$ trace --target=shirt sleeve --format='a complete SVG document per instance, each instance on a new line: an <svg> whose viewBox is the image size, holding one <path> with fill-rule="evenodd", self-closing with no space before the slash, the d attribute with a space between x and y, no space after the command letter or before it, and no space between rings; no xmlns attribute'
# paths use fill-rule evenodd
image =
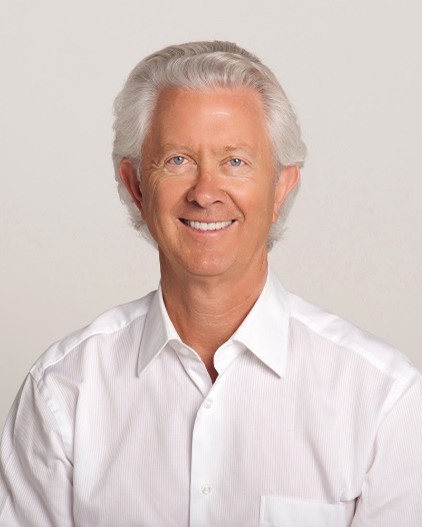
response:
<svg viewBox="0 0 422 527"><path fill-rule="evenodd" d="M73 527L72 512L72 464L67 455L65 446L59 428L56 415L32 376L28 376L17 397L8 416L2 437L0 448L0 526L15 527Z"/></svg>
<svg viewBox="0 0 422 527"><path fill-rule="evenodd" d="M351 527L422 527L422 384L421 377L419 377L401 397L380 425L375 442L372 462L366 475L362 490L362 494L358 500L354 520Z"/></svg>

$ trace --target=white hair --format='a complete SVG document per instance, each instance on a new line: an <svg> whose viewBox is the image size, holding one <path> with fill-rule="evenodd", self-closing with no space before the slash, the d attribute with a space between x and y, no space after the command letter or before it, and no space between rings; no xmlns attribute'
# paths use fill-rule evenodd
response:
<svg viewBox="0 0 422 527"><path fill-rule="evenodd" d="M262 97L269 136L272 144L276 174L279 174L283 166L296 165L302 168L306 154L306 148L301 138L300 128L295 114L282 88L273 73L257 57L233 43L218 41L193 42L167 47L143 59L131 72L123 88L116 98L114 104L115 121L114 126L113 161L119 194L122 201L127 206L133 226L143 234L148 240L152 241L147 227L139 211L121 180L119 174L120 163L125 158L130 159L141 177L139 170L141 153L143 142L148 132L159 94L166 88L174 87L183 89L204 90L216 88L233 88L248 87L257 91ZM288 197L284 203L277 224L272 225L268 240L268 249L280 237L283 224L297 192L297 187Z"/></svg>

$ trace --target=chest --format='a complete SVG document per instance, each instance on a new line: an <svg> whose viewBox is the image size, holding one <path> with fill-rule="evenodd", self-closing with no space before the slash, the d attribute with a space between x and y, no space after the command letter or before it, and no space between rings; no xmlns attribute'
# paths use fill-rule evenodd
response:
<svg viewBox="0 0 422 527"><path fill-rule="evenodd" d="M323 519L321 525L348 525L364 471L356 460L362 457L356 450L365 447L355 442L356 434L347 412L333 398L307 393L307 387L294 377L288 382L267 371L265 382L254 383L255 364L251 363L229 369L207 394L201 393L186 373L174 364L171 375L150 375L122 383L117 379L103 386L96 386L96 397L81 394L74 425L74 515L89 518L89 525L134 525L197 526L234 525L238 526L278 525L278 517L292 516L293 522L279 525L307 526L306 515L312 515L314 523L320 514ZM101 400L101 413L92 401ZM302 514L305 523L298 523Z"/></svg>

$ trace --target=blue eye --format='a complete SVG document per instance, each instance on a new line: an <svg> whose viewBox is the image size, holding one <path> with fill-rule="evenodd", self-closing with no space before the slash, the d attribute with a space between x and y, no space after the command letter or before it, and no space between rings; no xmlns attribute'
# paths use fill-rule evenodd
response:
<svg viewBox="0 0 422 527"><path fill-rule="evenodd" d="M242 160L238 158L233 158L235 159L231 159L229 162L231 166L236 167L241 166L242 162Z"/></svg>
<svg viewBox="0 0 422 527"><path fill-rule="evenodd" d="M182 165L185 160L186 159L182 156L175 156L169 161L176 165Z"/></svg>

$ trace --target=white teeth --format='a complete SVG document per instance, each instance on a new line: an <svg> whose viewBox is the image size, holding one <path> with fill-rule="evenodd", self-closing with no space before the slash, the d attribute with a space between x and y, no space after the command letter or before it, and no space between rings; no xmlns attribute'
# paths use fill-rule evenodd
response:
<svg viewBox="0 0 422 527"><path fill-rule="evenodd" d="M194 221L187 220L183 220L185 224L189 226L198 230L205 231L209 231L220 230L227 227L233 223L232 219L228 221L214 222L210 222L210 223Z"/></svg>

